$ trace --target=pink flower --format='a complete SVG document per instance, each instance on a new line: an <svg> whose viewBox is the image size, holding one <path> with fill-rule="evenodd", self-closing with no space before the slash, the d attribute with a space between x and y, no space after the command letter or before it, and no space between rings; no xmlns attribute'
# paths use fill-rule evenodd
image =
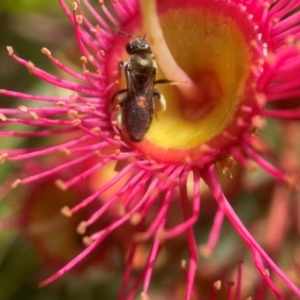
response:
<svg viewBox="0 0 300 300"><path fill-rule="evenodd" d="M298 108L278 109L276 104L299 98L300 94L300 55L299 51L300 17L298 0L261 1L257 0L195 0L157 1L141 1L141 7L133 0L112 1L110 10L99 0L101 15L86 0L82 1L95 20L96 25L86 18L78 1L73 2L71 12L63 0L58 1L74 27L75 36L82 54L82 73L72 71L51 55L50 51L44 48L42 52L59 68L72 77L73 81L59 78L44 71L17 56L12 48L8 46L9 55L23 65L34 75L51 84L73 92L67 97L38 96L0 89L1 94L47 105L34 107L22 105L15 109L1 109L2 136L35 138L58 136L61 140L50 145L33 148L1 150L1 161L21 161L62 153L66 154L66 162L52 167L47 171L14 181L12 187L39 180L80 164L85 166L86 170L65 181L57 180L57 184L63 191L77 184L85 184L87 178L100 171L112 161L117 173L101 187L74 207L64 207L61 213L70 217L102 196L108 190L113 191L100 208L87 219L79 224L78 231L84 235L87 228L108 214L111 221L106 227L83 238L87 248L63 268L40 285L45 286L63 275L103 242L105 238L128 221L135 229L125 271L119 299L133 299L138 287L142 286L142 298L146 300L155 261L162 248L162 242L182 234L186 235L189 258L184 268L187 284L185 299L191 299L193 292L198 300L194 282L198 261L198 249L192 227L198 219L200 208L200 180L205 182L219 205L205 249L206 254L213 251L218 239L224 216L228 219L251 251L255 266L267 284L279 299L284 299L268 273L277 274L299 298L300 290L281 270L255 240L243 224L226 198L219 182L216 169L230 178L232 165L236 162L246 168L252 167L251 160L279 181L286 182L293 187L297 180L263 158L262 143L257 133L265 123L265 117L289 119L299 119L300 113ZM143 140L136 142L128 137L128 127L124 130L117 121L118 115L122 115L123 126L127 115L120 110L120 102L111 109L111 99L116 91L126 88L126 82L118 67L119 62L129 60L124 47L130 39L115 30L121 30L134 37L145 35L142 23L156 60L160 68L156 79L166 78L176 84L154 86L166 97L166 110L159 114L156 110L149 131L143 130ZM140 243L150 239L152 243L148 258L139 276L131 283L134 256ZM171 228L168 223L168 212L175 193L179 193L183 220ZM9 124L24 124L28 129L23 131L7 130ZM101 157L93 165L85 164L94 155ZM156 214L149 216L155 206ZM191 191L187 186L192 181Z"/></svg>

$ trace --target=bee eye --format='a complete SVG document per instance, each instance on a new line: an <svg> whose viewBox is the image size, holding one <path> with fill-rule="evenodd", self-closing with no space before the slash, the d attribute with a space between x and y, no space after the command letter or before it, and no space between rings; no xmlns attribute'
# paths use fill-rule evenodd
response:
<svg viewBox="0 0 300 300"><path fill-rule="evenodd" d="M129 42L126 46L126 50L128 54L133 54L134 52L134 48L132 44L130 43Z"/></svg>
<svg viewBox="0 0 300 300"><path fill-rule="evenodd" d="M149 45L147 43L147 46L145 48L145 52L149 53L150 54L151 54L151 50Z"/></svg>

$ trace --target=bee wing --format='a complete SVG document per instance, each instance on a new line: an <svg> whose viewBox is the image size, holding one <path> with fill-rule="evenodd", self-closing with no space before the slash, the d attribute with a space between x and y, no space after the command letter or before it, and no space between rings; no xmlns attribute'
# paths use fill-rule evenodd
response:
<svg viewBox="0 0 300 300"><path fill-rule="evenodd" d="M128 94L128 98L126 104L124 108L125 120L124 119L127 134L132 141L137 142L141 141L151 124L152 120L154 107L153 104L153 91L155 76L149 76L144 84L142 85L138 82L135 76L129 70L126 73L127 80Z"/></svg>
<svg viewBox="0 0 300 300"><path fill-rule="evenodd" d="M147 80L141 84L138 80L133 71L127 68L126 67L126 72L125 72L127 84L127 89L129 94L135 94L135 95L147 93L152 91L153 90L156 76L156 71L154 68L153 75L148 76Z"/></svg>

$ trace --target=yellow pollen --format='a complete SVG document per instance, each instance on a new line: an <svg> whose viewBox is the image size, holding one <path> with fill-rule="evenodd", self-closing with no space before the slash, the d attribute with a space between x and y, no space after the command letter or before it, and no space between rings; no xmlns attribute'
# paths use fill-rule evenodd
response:
<svg viewBox="0 0 300 300"><path fill-rule="evenodd" d="M75 93L73 93L69 95L69 99L72 100L77 100L75 99L79 96Z"/></svg>
<svg viewBox="0 0 300 300"><path fill-rule="evenodd" d="M29 113L33 119L37 121L39 118L36 112L29 112Z"/></svg>
<svg viewBox="0 0 300 300"><path fill-rule="evenodd" d="M78 117L78 111L71 109L67 112L67 113L70 118L74 119Z"/></svg>
<svg viewBox="0 0 300 300"><path fill-rule="evenodd" d="M81 120L79 119L74 119L72 122L72 126L74 126L75 127L80 125L81 124Z"/></svg>
<svg viewBox="0 0 300 300"><path fill-rule="evenodd" d="M12 56L14 53L13 48L11 46L7 46L7 50L9 55Z"/></svg>
<svg viewBox="0 0 300 300"><path fill-rule="evenodd" d="M62 147L64 148L60 148L59 151L59 152L68 156L72 153L71 152L68 148Z"/></svg>
<svg viewBox="0 0 300 300"><path fill-rule="evenodd" d="M0 120L5 121L7 120L6 116L2 113L0 113Z"/></svg>
<svg viewBox="0 0 300 300"><path fill-rule="evenodd" d="M141 300L150 300L150 298L146 292L142 292L141 295Z"/></svg>
<svg viewBox="0 0 300 300"><path fill-rule="evenodd" d="M78 232L76 233L83 235L86 231L87 226L86 221L81 221L83 222L80 222L78 226L76 231Z"/></svg>
<svg viewBox="0 0 300 300"><path fill-rule="evenodd" d="M181 259L181 267L182 269L186 269L187 263L187 261L183 259L182 261Z"/></svg>
<svg viewBox="0 0 300 300"><path fill-rule="evenodd" d="M72 212L68 206L64 206L60 211L63 216L64 214L64 216L69 218L72 217Z"/></svg>
<svg viewBox="0 0 300 300"><path fill-rule="evenodd" d="M217 280L213 285L216 290L220 290L222 285L222 284L221 280Z"/></svg>
<svg viewBox="0 0 300 300"><path fill-rule="evenodd" d="M88 59L90 62L94 61L94 58L91 54L89 57L88 55Z"/></svg>
<svg viewBox="0 0 300 300"><path fill-rule="evenodd" d="M83 22L83 16L81 15L76 15L76 20L79 25L81 25Z"/></svg>
<svg viewBox="0 0 300 300"><path fill-rule="evenodd" d="M252 120L252 124L255 128L260 129L264 128L266 125L266 121L263 117L259 116L254 116Z"/></svg>
<svg viewBox="0 0 300 300"><path fill-rule="evenodd" d="M89 246L93 243L93 239L91 237L85 236L83 239L83 243L85 246Z"/></svg>
<svg viewBox="0 0 300 300"><path fill-rule="evenodd" d="M76 11L78 8L78 4L75 2L73 2L72 5L73 11Z"/></svg>
<svg viewBox="0 0 300 300"><path fill-rule="evenodd" d="M21 179L17 179L11 184L11 188L15 188L21 183Z"/></svg>
<svg viewBox="0 0 300 300"><path fill-rule="evenodd" d="M56 102L56 106L59 107L64 107L65 106L65 102L61 101L57 101L59 102Z"/></svg>
<svg viewBox="0 0 300 300"><path fill-rule="evenodd" d="M42 53L49 57L51 56L51 52L46 48L44 46L41 50Z"/></svg>
<svg viewBox="0 0 300 300"><path fill-rule="evenodd" d="M130 218L130 222L132 225L136 225L139 224L142 218L140 213L137 212L133 214Z"/></svg>
<svg viewBox="0 0 300 300"><path fill-rule="evenodd" d="M4 153L0 155L0 164L2 164L6 161L8 157L8 153Z"/></svg>
<svg viewBox="0 0 300 300"><path fill-rule="evenodd" d="M86 56L81 56L81 58L80 59L83 64L87 64L88 61Z"/></svg>
<svg viewBox="0 0 300 300"><path fill-rule="evenodd" d="M95 127L90 130L94 133L96 133L101 131L101 128L99 127Z"/></svg>
<svg viewBox="0 0 300 300"><path fill-rule="evenodd" d="M58 179L55 181L55 185L60 189L63 191L66 191L68 188L64 181L60 179Z"/></svg>
<svg viewBox="0 0 300 300"><path fill-rule="evenodd" d="M28 61L27 63L27 67L29 71L29 72L33 73L35 68L35 66L32 62Z"/></svg>
<svg viewBox="0 0 300 300"><path fill-rule="evenodd" d="M266 103L267 102L265 94L261 93L258 93L255 95L257 103L260 107L263 107Z"/></svg>

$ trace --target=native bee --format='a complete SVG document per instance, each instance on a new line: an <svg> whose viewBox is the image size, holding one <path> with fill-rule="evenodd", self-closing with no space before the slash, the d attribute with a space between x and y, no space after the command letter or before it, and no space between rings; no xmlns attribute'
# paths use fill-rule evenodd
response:
<svg viewBox="0 0 300 300"><path fill-rule="evenodd" d="M126 89L121 90L114 94L111 101L113 105L119 104L116 112L115 113L117 125L132 142L140 142L150 127L154 113L165 110L166 104L164 97L154 87L155 84L160 83L170 83L167 79L156 80L156 76L157 68L154 57L149 44L145 37L133 38L126 34L124 34L133 39L126 44L126 51L130 57L128 61L119 65L124 70L127 87Z"/></svg>

